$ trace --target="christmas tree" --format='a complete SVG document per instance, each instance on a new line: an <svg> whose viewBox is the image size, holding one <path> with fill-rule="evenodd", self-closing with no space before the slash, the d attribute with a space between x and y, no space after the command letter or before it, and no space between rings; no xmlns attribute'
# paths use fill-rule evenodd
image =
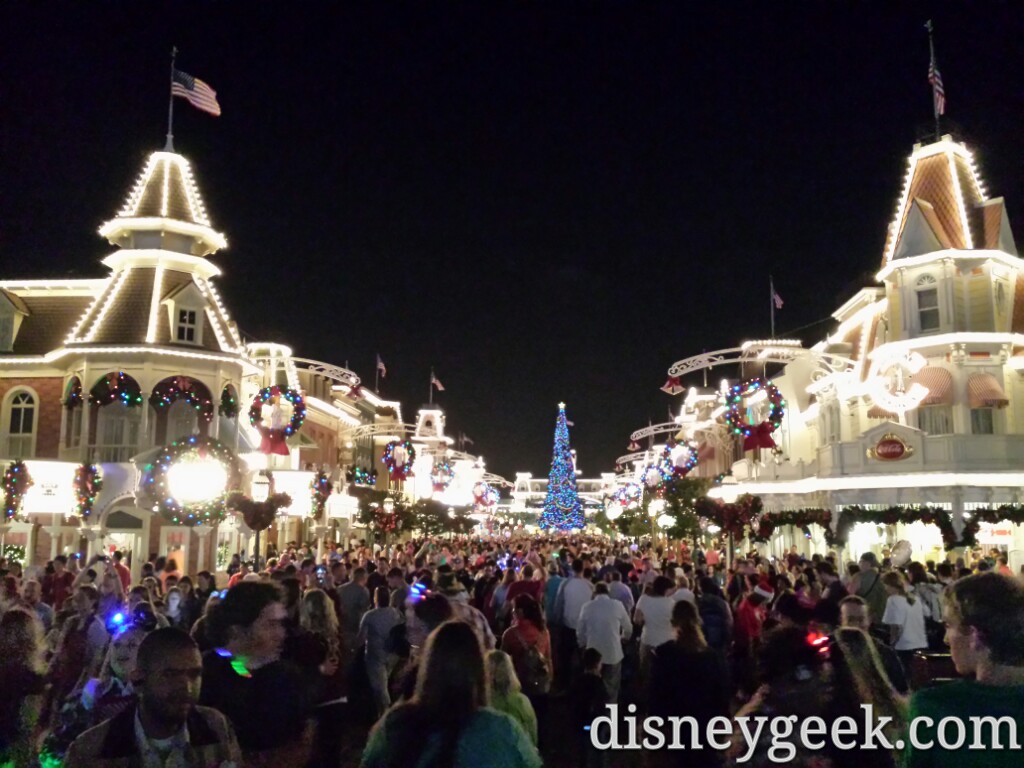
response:
<svg viewBox="0 0 1024 768"><path fill-rule="evenodd" d="M556 421L554 449L546 499L539 523L542 529L555 529L565 531L573 528L583 529L585 522L582 506L578 496L574 463L570 452L569 435L564 403L560 403L558 416Z"/></svg>

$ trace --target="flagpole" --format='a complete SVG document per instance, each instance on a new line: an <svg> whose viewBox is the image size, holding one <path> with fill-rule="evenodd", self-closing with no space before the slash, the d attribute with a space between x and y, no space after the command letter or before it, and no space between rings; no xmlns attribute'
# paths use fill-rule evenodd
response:
<svg viewBox="0 0 1024 768"><path fill-rule="evenodd" d="M428 385L428 404L432 405L433 401L434 379L434 370L435 369L431 368L431 374L430 381Z"/></svg>
<svg viewBox="0 0 1024 768"><path fill-rule="evenodd" d="M173 108L174 104L173 87L176 55L179 50L173 45L171 54L170 77L170 84L171 88L169 96L168 119L168 129L164 151L173 152Z"/></svg>
<svg viewBox="0 0 1024 768"><path fill-rule="evenodd" d="M379 393L379 376L380 372L379 361L379 355L378 357L378 361L375 367L375 384L374 391Z"/></svg>
<svg viewBox="0 0 1024 768"><path fill-rule="evenodd" d="M771 334L770 339L775 340L775 320L774 316L775 308L775 294L773 282L773 278L770 274L769 284L770 283L770 319Z"/></svg>
<svg viewBox="0 0 1024 768"><path fill-rule="evenodd" d="M941 140L940 116L938 108L938 102L935 96L935 82L931 83L933 99L933 110L935 122L935 138L936 142ZM924 27L928 30L929 42L931 72L937 70L935 55L933 35L933 22L929 19Z"/></svg>

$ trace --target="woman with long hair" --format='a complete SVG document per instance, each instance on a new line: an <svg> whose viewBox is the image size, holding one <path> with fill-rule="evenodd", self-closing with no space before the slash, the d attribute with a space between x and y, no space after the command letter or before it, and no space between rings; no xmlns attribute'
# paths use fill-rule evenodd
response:
<svg viewBox="0 0 1024 768"><path fill-rule="evenodd" d="M521 686L538 721L543 724L545 744L547 740L546 731L549 689L553 678L553 660L550 634L546 624L544 613L537 601L529 594L520 594L513 599L512 626L502 634L500 649L509 655Z"/></svg>
<svg viewBox="0 0 1024 768"><path fill-rule="evenodd" d="M0 689L3 693L0 697L0 764L18 767L31 765L36 755L35 745L37 725L42 711L46 669L44 661L45 645L41 621L33 614L21 608L10 608L0 619Z"/></svg>
<svg viewBox="0 0 1024 768"><path fill-rule="evenodd" d="M704 635L698 608L688 601L682 600L674 604L671 618L675 638L655 648L653 652L648 697L650 714L665 717L693 717L703 729L715 717L728 717L730 698L729 669L723 654L709 647ZM687 750L687 765L696 768L720 765L721 759L715 750ZM660 755L670 761L655 764L669 764L675 757Z"/></svg>
<svg viewBox="0 0 1024 768"><path fill-rule="evenodd" d="M319 698L315 712L317 725L312 759L308 766L323 768L339 765L341 749L341 724L346 691L348 662L343 644L339 620L334 603L322 589L310 589L305 592L299 604L299 622L301 627L318 646L315 651L316 657L321 660L318 667L320 678Z"/></svg>
<svg viewBox="0 0 1024 768"><path fill-rule="evenodd" d="M911 664L915 650L927 650L926 611L923 601L919 600L899 571L889 571L881 576L881 583L888 595L885 610L880 623L890 626L890 643L896 651L904 668L906 679L911 680Z"/></svg>
<svg viewBox="0 0 1024 768"><path fill-rule="evenodd" d="M840 627L834 633L835 642L831 656L832 667L835 675L834 684L836 715L852 717L858 724L863 722L863 705L869 705L874 718L886 717L890 719L883 732L890 743L895 743L906 725L907 715L907 701L893 687L886 673L874 642L863 630L853 627ZM873 757L879 768L890 768L897 764L897 755L880 753ZM850 752L850 765L861 764L863 757L855 752Z"/></svg>
<svg viewBox="0 0 1024 768"><path fill-rule="evenodd" d="M170 587L164 597L165 609L163 613L167 620L170 626L186 630L190 629L191 626L185 613L184 602L184 597L178 586Z"/></svg>
<svg viewBox="0 0 1024 768"><path fill-rule="evenodd" d="M489 707L489 688L481 645L474 628L462 621L448 621L431 633L419 668L415 692L411 700L395 706L373 727L360 764L365 768L476 768L485 756L488 768L535 768L543 765L539 754L524 731L512 718Z"/></svg>
<svg viewBox="0 0 1024 768"><path fill-rule="evenodd" d="M515 671L511 657L506 652L499 650L491 650L486 653L487 670L491 683L491 706L496 710L507 714L517 721L530 737L534 745L538 745L538 725L537 716L529 700L522 692L520 681Z"/></svg>

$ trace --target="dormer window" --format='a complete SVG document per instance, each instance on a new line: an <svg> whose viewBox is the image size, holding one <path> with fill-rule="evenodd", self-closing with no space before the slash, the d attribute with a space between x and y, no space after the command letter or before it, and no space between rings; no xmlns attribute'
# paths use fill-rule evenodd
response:
<svg viewBox="0 0 1024 768"><path fill-rule="evenodd" d="M935 278L929 275L925 275L918 280L915 288L920 331L924 333L939 330L941 325L937 282Z"/></svg>
<svg viewBox="0 0 1024 768"><path fill-rule="evenodd" d="M177 318L176 339L178 342L191 343L199 343L198 320L200 312L194 309L178 308L177 313Z"/></svg>

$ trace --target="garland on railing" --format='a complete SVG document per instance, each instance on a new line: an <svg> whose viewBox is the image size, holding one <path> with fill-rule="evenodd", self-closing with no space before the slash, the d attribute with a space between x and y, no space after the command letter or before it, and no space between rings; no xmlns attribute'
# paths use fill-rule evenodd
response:
<svg viewBox="0 0 1024 768"><path fill-rule="evenodd" d="M76 500L75 514L80 517L83 522L88 521L92 513L96 499L103 487L103 481L98 465L85 463L79 466L76 470L73 486Z"/></svg>
<svg viewBox="0 0 1024 768"><path fill-rule="evenodd" d="M878 525L910 524L917 522L936 525L940 530L945 548L950 549L961 546L972 547L977 543L977 535L983 523L994 524L1002 522L1024 524L1024 506L1005 504L997 507L972 510L965 514L961 535L957 536L951 512L945 508L922 506L906 507L894 506L883 509L869 509L859 506L844 507L838 514L835 530L832 529L833 513L827 509L813 508L763 513L749 531L751 538L758 542L767 542L778 527L790 525L803 527L813 524L823 526L825 540L829 546L846 546L851 527L858 523L872 523Z"/></svg>
<svg viewBox="0 0 1024 768"><path fill-rule="evenodd" d="M748 494L744 494L733 503L726 503L720 500L704 497L697 500L693 508L697 516L710 520L719 526L724 534L730 534L737 538L743 538L749 528L753 527L755 521L761 514L763 507L762 501L759 497Z"/></svg>

